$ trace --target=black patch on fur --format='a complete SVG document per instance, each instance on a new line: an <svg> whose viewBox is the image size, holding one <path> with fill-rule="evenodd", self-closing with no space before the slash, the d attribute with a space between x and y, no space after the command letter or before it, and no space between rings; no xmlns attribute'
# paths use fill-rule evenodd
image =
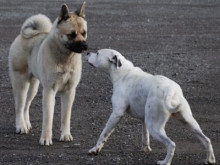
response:
<svg viewBox="0 0 220 165"><path fill-rule="evenodd" d="M82 35L85 39L86 33L85 29L82 33Z"/></svg>
<svg viewBox="0 0 220 165"><path fill-rule="evenodd" d="M60 15L59 14L58 24L59 24L63 21L65 21L70 18L69 11L69 10L66 4L63 4L61 8Z"/></svg>
<svg viewBox="0 0 220 165"><path fill-rule="evenodd" d="M122 65L121 61L119 59L118 61L118 67L121 67Z"/></svg>
<svg viewBox="0 0 220 165"><path fill-rule="evenodd" d="M74 30L71 34L67 34L68 39L71 40L75 39L77 35L75 31Z"/></svg>
<svg viewBox="0 0 220 165"><path fill-rule="evenodd" d="M119 60L121 59L117 59L119 58L115 55L112 59L112 63L114 63L116 67L121 67L122 65L121 61Z"/></svg>
<svg viewBox="0 0 220 165"><path fill-rule="evenodd" d="M88 46L86 42L84 41L77 41L75 42L74 40L73 42L69 42L65 44L65 47L69 50L76 53L82 53L82 52L87 50L88 48Z"/></svg>
<svg viewBox="0 0 220 165"><path fill-rule="evenodd" d="M31 73L29 73L28 78L30 80L35 76Z"/></svg>

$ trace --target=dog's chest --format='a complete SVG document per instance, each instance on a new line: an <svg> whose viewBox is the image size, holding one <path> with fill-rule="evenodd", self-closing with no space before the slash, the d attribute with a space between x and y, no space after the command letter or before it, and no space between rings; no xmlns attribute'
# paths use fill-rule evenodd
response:
<svg viewBox="0 0 220 165"><path fill-rule="evenodd" d="M65 65L67 66L57 66L57 70L54 83L53 88L57 91L64 92L70 90L72 87L77 85L79 81L81 74L81 68L80 70L79 66L71 66Z"/></svg>

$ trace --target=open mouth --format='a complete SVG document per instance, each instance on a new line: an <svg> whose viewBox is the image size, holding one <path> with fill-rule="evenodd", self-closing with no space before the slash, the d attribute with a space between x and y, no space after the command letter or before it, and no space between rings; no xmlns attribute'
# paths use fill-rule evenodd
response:
<svg viewBox="0 0 220 165"><path fill-rule="evenodd" d="M72 50L70 49L72 51L76 53L83 53L87 51L87 49L81 49L73 48Z"/></svg>
<svg viewBox="0 0 220 165"><path fill-rule="evenodd" d="M88 61L89 65L92 65L90 66L95 67L93 64Z"/></svg>
<svg viewBox="0 0 220 165"><path fill-rule="evenodd" d="M80 54L81 53L84 53L88 50L81 50Z"/></svg>

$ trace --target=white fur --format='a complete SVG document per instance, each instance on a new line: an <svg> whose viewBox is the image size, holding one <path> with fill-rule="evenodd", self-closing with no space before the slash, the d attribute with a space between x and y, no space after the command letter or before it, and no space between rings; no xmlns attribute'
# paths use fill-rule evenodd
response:
<svg viewBox="0 0 220 165"><path fill-rule="evenodd" d="M191 110L185 98L179 85L166 77L157 75L155 76L142 71L139 67L134 67L132 63L124 58L119 52L109 49L103 49L98 51L98 53L88 53L88 62L92 65L109 73L113 84L112 107L112 113L108 121L97 142L96 146L89 150L89 154L96 154L100 151L117 124L123 115L127 112L134 117L143 121L142 142L142 150L147 151L151 151L149 140L149 134L157 140L164 144L167 149L167 153L165 159L161 161L157 161L159 165L170 165L175 151L175 143L166 135L165 126L171 114L181 121L192 130L206 148L207 154L206 163L215 164L215 158L210 139L204 135L198 124L192 115ZM116 62L120 61L121 66L117 66L115 59L117 58Z"/></svg>
<svg viewBox="0 0 220 165"><path fill-rule="evenodd" d="M22 26L21 31L21 33L24 38L30 38L40 33L49 33L51 29L51 22L49 18L44 15L40 14L32 16L26 20Z"/></svg>

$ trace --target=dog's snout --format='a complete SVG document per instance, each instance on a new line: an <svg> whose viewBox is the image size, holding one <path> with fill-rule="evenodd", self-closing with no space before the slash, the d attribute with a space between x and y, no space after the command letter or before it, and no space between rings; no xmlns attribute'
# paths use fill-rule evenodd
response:
<svg viewBox="0 0 220 165"><path fill-rule="evenodd" d="M88 52L87 54L89 57L90 53L90 52Z"/></svg>
<svg viewBox="0 0 220 165"><path fill-rule="evenodd" d="M65 45L67 49L68 49L74 52L78 53L82 53L82 52L87 50L88 48L88 46L86 42L84 41L78 41L76 42L72 42L68 43Z"/></svg>
<svg viewBox="0 0 220 165"><path fill-rule="evenodd" d="M81 42L81 49L83 50L87 50L88 48L88 46L86 42Z"/></svg>

